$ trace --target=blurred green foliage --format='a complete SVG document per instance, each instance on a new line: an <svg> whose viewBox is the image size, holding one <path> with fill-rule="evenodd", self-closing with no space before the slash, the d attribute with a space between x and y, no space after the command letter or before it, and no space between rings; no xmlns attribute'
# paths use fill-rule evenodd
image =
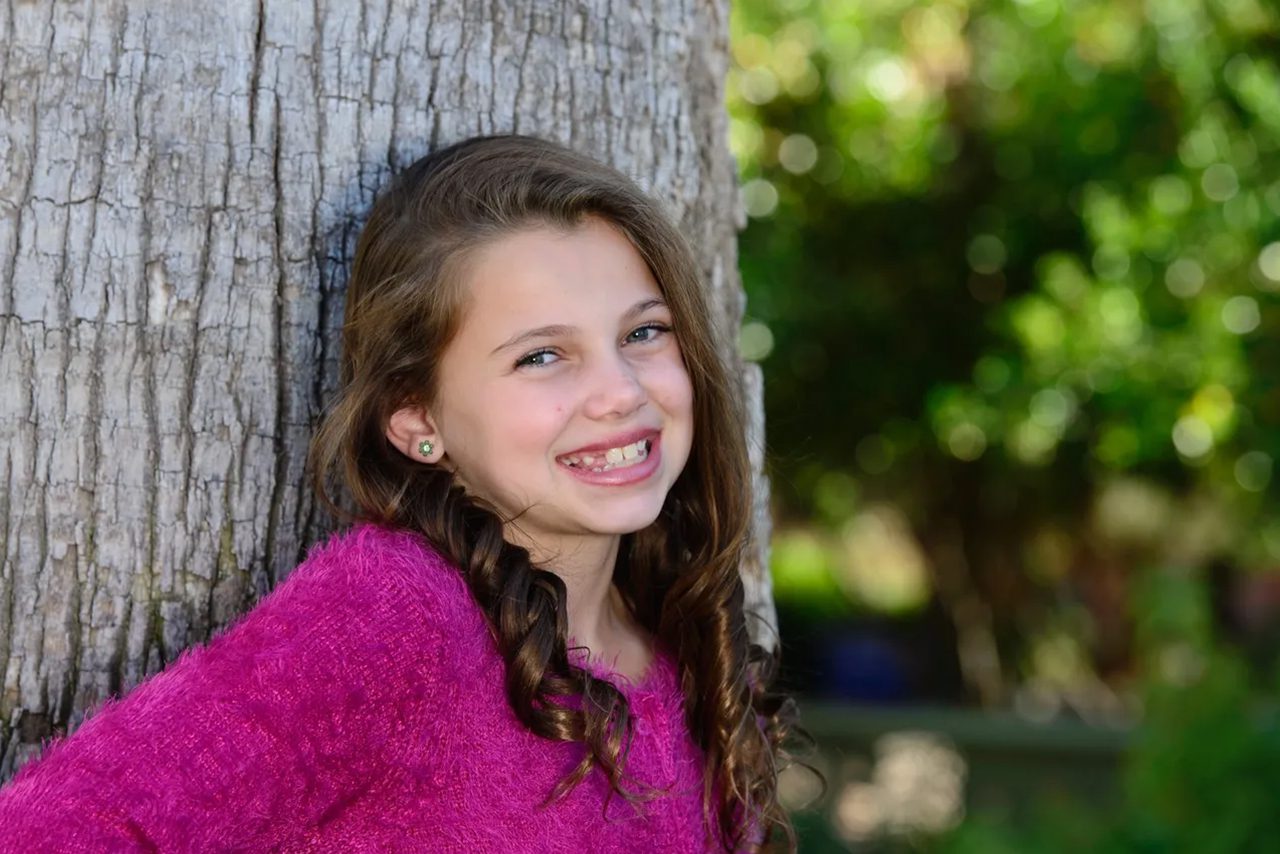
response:
<svg viewBox="0 0 1280 854"><path fill-rule="evenodd" d="M932 592L945 604L981 599L988 615L968 624L951 608L959 637L992 637L1004 681L1033 678L1040 627L1067 632L1104 677L1131 675L1135 597L1129 568L1142 562L1187 566L1201 584L1214 560L1229 563L1233 578L1280 565L1276 462L1280 450L1280 10L1269 0L741 0L734 8L729 107L748 223L739 243L749 311L741 348L764 366L769 440L780 526L774 571L779 602L832 615L923 607ZM905 514L929 577L881 607L860 581L851 521L885 511ZM913 564L891 554L877 572Z"/></svg>
<svg viewBox="0 0 1280 854"><path fill-rule="evenodd" d="M923 659L955 659L964 700L1105 720L1141 718L1139 739L1114 809L1048 803L1032 823L975 815L939 844L945 852L1265 851L1280 830L1269 796L1280 787L1280 726L1275 709L1280 612L1280 227L1280 5L1264 0L737 0L733 13L729 109L748 222L739 246L749 306L741 350L763 364L777 527L773 565L776 597L793 645L811 627L906 621L932 645L947 634L914 628L944 615L952 648L930 647Z"/></svg>

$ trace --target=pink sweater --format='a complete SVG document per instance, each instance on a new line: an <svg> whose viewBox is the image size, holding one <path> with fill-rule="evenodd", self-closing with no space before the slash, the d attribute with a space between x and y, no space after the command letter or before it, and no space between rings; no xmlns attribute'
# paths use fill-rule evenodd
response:
<svg viewBox="0 0 1280 854"><path fill-rule="evenodd" d="M670 793L634 807L615 795L604 809L608 787L598 768L563 800L544 809L538 804L582 755L582 745L546 741L523 728L504 699L503 663L482 615L457 571L414 533L366 523L314 547L304 562L253 610L205 646L193 648L120 700L109 700L70 737L56 741L0 791L0 851L79 852L83 851L544 852L701 852L714 850L702 815L701 751L687 732L674 661L663 651L640 683L633 685L594 661L577 660L618 685L630 701L637 729L626 767L629 773Z"/></svg>

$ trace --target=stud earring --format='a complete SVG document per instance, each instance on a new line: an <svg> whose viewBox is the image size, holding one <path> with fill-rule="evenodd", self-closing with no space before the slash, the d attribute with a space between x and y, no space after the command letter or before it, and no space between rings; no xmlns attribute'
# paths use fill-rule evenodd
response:
<svg viewBox="0 0 1280 854"><path fill-rule="evenodd" d="M434 449L434 446L432 442L428 440L422 440L419 444L418 449L421 455L424 457L430 456Z"/></svg>

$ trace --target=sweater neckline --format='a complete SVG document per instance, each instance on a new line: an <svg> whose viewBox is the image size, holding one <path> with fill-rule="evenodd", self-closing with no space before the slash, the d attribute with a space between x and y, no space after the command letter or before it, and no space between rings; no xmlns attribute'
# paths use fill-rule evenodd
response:
<svg viewBox="0 0 1280 854"><path fill-rule="evenodd" d="M673 663L661 644L655 639L651 646L651 661L642 675L636 679L624 675L584 646L575 646L576 642L571 636L568 640L568 653L571 664L589 672L593 677L612 683L630 702L641 696L662 694Z"/></svg>

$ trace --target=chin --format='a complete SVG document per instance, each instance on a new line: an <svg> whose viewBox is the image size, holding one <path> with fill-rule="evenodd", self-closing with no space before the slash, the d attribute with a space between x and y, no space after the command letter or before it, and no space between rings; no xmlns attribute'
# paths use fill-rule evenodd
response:
<svg viewBox="0 0 1280 854"><path fill-rule="evenodd" d="M661 512L662 504L651 508L638 509L622 513L612 513L606 518L599 518L588 522L587 527L600 533L621 535L634 533L650 526L657 520Z"/></svg>

